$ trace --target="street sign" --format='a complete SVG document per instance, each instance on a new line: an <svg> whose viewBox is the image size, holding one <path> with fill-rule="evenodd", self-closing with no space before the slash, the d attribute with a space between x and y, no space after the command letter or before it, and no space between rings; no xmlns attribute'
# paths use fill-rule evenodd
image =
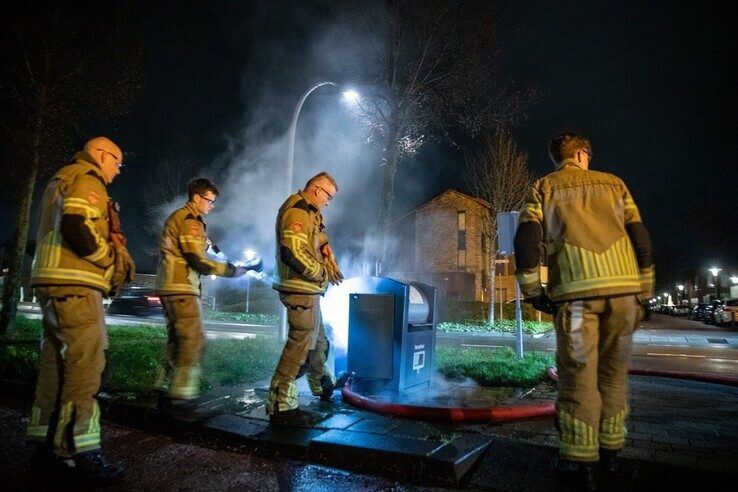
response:
<svg viewBox="0 0 738 492"><path fill-rule="evenodd" d="M514 252L514 237L518 220L519 212L515 211L511 212L497 213L498 236L499 254L506 255L512 255Z"/></svg>

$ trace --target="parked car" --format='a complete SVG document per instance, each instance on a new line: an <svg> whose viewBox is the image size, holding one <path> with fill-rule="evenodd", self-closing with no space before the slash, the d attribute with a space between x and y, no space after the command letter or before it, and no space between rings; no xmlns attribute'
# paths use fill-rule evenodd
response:
<svg viewBox="0 0 738 492"><path fill-rule="evenodd" d="M707 303L698 303L692 310L690 317L694 320L699 321L704 320L705 314L705 310L707 307Z"/></svg>
<svg viewBox="0 0 738 492"><path fill-rule="evenodd" d="M721 326L727 324L738 323L738 298L729 298L724 301L722 308L718 310L715 316L716 320L716 324Z"/></svg>
<svg viewBox="0 0 738 492"><path fill-rule="evenodd" d="M107 309L107 314L121 314L139 316L147 316L163 314L163 308L159 297L155 294L153 289L141 288L135 288L123 289L120 294L113 299Z"/></svg>
<svg viewBox="0 0 738 492"><path fill-rule="evenodd" d="M676 316L686 316L690 314L690 307L686 305L678 305L680 306L675 306L673 311L672 314Z"/></svg>
<svg viewBox="0 0 738 492"><path fill-rule="evenodd" d="M716 312L722 309L723 300L714 300L706 307L703 322L707 324L715 324L716 320L715 316Z"/></svg>

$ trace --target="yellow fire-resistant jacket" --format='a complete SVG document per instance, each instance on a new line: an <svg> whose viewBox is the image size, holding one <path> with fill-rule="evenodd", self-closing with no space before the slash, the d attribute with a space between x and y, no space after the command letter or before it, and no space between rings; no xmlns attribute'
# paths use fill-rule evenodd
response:
<svg viewBox="0 0 738 492"><path fill-rule="evenodd" d="M654 285L654 269L651 254L650 238L631 195L622 180L611 174L583 169L572 159L561 162L556 171L536 181L530 189L520 213L515 239L516 275L525 299L536 296L542 291L539 269L541 245L544 241L548 275L547 294L555 302L568 300L631 294L639 294L644 298L652 298Z"/></svg>
<svg viewBox="0 0 738 492"><path fill-rule="evenodd" d="M301 191L290 196L279 209L276 222L276 266L273 282L273 288L281 292L308 294L322 294L326 291L328 283L326 269L323 263L321 248L328 240L320 211L310 203Z"/></svg>
<svg viewBox="0 0 738 492"><path fill-rule="evenodd" d="M109 240L108 205L109 198L100 168L91 156L85 152L79 152L75 157L75 162L62 168L49 182L42 198L40 223L37 235L37 247L32 266L30 284L34 287L58 285L68 285L90 287L101 291L105 296L109 293L115 255L112 244Z"/></svg>
<svg viewBox="0 0 738 492"><path fill-rule="evenodd" d="M158 267L155 288L160 295L192 294L200 296L201 292L200 275L213 275L231 277L235 274L235 267L231 263L212 260L206 256L207 244L206 226L201 216L195 208L189 203L172 213L166 220L160 242L160 259Z"/></svg>

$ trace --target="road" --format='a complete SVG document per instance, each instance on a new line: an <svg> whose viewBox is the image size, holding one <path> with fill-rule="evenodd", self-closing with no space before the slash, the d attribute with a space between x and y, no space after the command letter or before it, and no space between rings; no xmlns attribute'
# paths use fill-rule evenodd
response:
<svg viewBox="0 0 738 492"><path fill-rule="evenodd" d="M738 377L738 327L718 327L680 317L652 314L649 320L642 322L634 336L634 344L631 360L631 367L648 370L664 370L713 373ZM246 338L262 334L271 336L276 335L277 326L212 321L206 321L204 325L207 338ZM510 334L454 334L438 332L438 346L496 347L515 346L515 339ZM142 317L117 315L105 317L108 324L165 324L162 316ZM555 351L555 337L551 332L540 338L525 338L524 350ZM23 305L18 308L25 316L40 317L40 310L35 306Z"/></svg>
<svg viewBox="0 0 738 492"><path fill-rule="evenodd" d="M634 336L634 344L631 359L631 367L648 370L664 370L713 373L738 377L738 328L713 326L683 318L653 314L650 320L642 322ZM476 335L460 336L456 334L438 333L438 345L451 346L487 347L515 346L515 339L509 335ZM555 351L555 338L552 333L538 339L526 338L524 342L524 350L536 350Z"/></svg>

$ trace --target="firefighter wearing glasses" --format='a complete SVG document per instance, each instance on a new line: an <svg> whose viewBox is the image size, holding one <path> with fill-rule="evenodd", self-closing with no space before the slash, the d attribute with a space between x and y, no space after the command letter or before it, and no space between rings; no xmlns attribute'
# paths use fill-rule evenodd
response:
<svg viewBox="0 0 738 492"><path fill-rule="evenodd" d="M132 278L135 267L125 247L125 238L113 226L110 203L106 188L120 172L123 156L120 148L108 138L98 137L87 142L83 151L76 154L74 162L58 171L47 185L42 200L40 221L37 238L37 248L32 267L31 280L42 309L44 330L38 368L38 380L27 434L29 440L37 443L32 460L34 469L60 471L87 482L99 483L113 481L123 477L123 468L116 464L107 463L100 451L100 410L95 397L100 388L107 346L107 340L102 299Z"/></svg>
<svg viewBox="0 0 738 492"><path fill-rule="evenodd" d="M333 391L340 385L325 365L330 346L325 334L319 304L320 296L326 291L328 283L339 284L343 277L329 243L320 209L328 205L338 191L337 183L329 174L322 172L310 179L302 190L290 196L279 209L276 222L277 264L273 286L279 293L281 302L287 309L289 334L271 383L267 405L267 411L273 421L298 415L297 388L295 380L306 373L309 386L313 394L326 401L330 400Z"/></svg>
<svg viewBox="0 0 738 492"><path fill-rule="evenodd" d="M539 310L555 313L557 344L556 356L559 380L557 407L561 456L555 463L557 471L588 489L595 487L592 464L598 461L609 471L615 470L617 452L624 446L626 434L627 404L627 372L633 332L642 310L641 303L653 295L654 272L649 236L634 200L622 180L614 175L588 169L592 154L589 139L570 133L552 138L549 151L557 170L533 183L522 208L515 239L516 275L525 299ZM539 270L541 245L544 246L549 273L546 289L542 288Z"/></svg>
<svg viewBox="0 0 738 492"><path fill-rule="evenodd" d="M214 275L226 277L240 276L246 273L246 268L210 259L206 255L209 240L206 233L206 227L203 217L213 209L219 191L212 182L204 178L197 178L188 183L188 201L185 206L172 213L166 220L160 242L160 257L156 280L156 291L160 295L167 323L168 337L165 360L158 366L154 386L160 393L160 410L166 413L188 415L194 417L205 417L205 413L199 411L196 399L199 395L201 374L200 363L204 342L200 304L201 286L200 275Z"/></svg>

